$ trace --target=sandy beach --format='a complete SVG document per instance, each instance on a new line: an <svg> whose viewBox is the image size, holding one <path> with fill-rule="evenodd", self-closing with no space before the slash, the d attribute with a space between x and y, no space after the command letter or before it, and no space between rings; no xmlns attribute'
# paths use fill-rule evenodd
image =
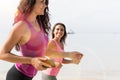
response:
<svg viewBox="0 0 120 80"><path fill-rule="evenodd" d="M86 73L86 75L83 75L83 74L79 76L71 75L67 74L69 75L66 74L66 76L61 74L61 72L59 76L58 74L58 80L120 80L120 76L118 75L120 75L120 71L107 71L105 76L103 78L103 75L97 74L95 74L91 76L91 74L92 74L94 73L89 74L91 73ZM41 80L41 72L40 72L32 79L35 80ZM3 73L1 74L0 72L0 80L5 80L6 74L7 73Z"/></svg>
<svg viewBox="0 0 120 80"><path fill-rule="evenodd" d="M105 75L98 73L94 71L93 70L93 72L89 73L87 73L87 72L83 74L81 72L81 75L71 75L71 73L64 75L62 74L63 72L60 73L57 78L59 79L57 80L120 80L120 76L118 75L120 75L120 71L108 71L104 72L107 73ZM41 80L41 73L38 73L33 80ZM94 73L94 74L92 73L95 72ZM93 75L90 75L92 74L93 74Z"/></svg>

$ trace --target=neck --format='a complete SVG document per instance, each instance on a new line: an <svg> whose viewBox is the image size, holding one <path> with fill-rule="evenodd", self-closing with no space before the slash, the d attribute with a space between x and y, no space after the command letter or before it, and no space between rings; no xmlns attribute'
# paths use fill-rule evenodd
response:
<svg viewBox="0 0 120 80"><path fill-rule="evenodd" d="M55 40L60 43L60 38L52 38Z"/></svg>
<svg viewBox="0 0 120 80"><path fill-rule="evenodd" d="M36 17L37 15L33 13L32 13L26 18L32 23L36 23L37 22Z"/></svg>

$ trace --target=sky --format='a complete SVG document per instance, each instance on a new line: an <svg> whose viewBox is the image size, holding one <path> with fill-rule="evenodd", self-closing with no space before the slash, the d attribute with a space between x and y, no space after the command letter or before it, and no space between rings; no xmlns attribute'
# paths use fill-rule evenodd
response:
<svg viewBox="0 0 120 80"><path fill-rule="evenodd" d="M99 33L113 32L119 32L120 20L120 0L73 0L75 1L71 0L51 0L51 8L53 16L57 17L59 19L55 19L55 21L62 21L69 27L73 29L75 29L79 32L83 32L86 33L86 32L90 33L94 32L92 33L101 32Z"/></svg>
<svg viewBox="0 0 120 80"><path fill-rule="evenodd" d="M50 14L51 14L50 18L51 20L51 24L53 25L57 22L62 22L67 26L68 30L72 29L73 30L80 33L120 33L119 29L120 23L120 0L73 0L50 0L49 2ZM1 10L0 14L0 26L5 26L1 28L0 29L6 28L6 29L10 27L11 26L10 24L12 23L15 10L20 0L3 0L0 4L1 5L0 10ZM7 25L6 23L7 21Z"/></svg>

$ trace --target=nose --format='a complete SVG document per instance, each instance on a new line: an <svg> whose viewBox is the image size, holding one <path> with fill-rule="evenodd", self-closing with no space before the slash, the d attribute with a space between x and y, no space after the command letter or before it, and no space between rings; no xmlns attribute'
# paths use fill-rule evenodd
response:
<svg viewBox="0 0 120 80"><path fill-rule="evenodd" d="M57 32L62 33L62 31L60 30Z"/></svg>
<svg viewBox="0 0 120 80"><path fill-rule="evenodd" d="M45 9L46 8L49 6L45 5Z"/></svg>
<svg viewBox="0 0 120 80"><path fill-rule="evenodd" d="M49 6L48 5L47 6L45 2L44 5L45 8Z"/></svg>

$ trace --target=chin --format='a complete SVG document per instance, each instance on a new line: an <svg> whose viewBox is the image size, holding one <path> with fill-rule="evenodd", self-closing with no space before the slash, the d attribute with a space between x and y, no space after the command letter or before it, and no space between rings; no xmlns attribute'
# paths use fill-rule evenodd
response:
<svg viewBox="0 0 120 80"><path fill-rule="evenodd" d="M58 39L63 37L61 37L61 36L57 36Z"/></svg>
<svg viewBox="0 0 120 80"><path fill-rule="evenodd" d="M44 15L44 13L39 13L39 15Z"/></svg>

